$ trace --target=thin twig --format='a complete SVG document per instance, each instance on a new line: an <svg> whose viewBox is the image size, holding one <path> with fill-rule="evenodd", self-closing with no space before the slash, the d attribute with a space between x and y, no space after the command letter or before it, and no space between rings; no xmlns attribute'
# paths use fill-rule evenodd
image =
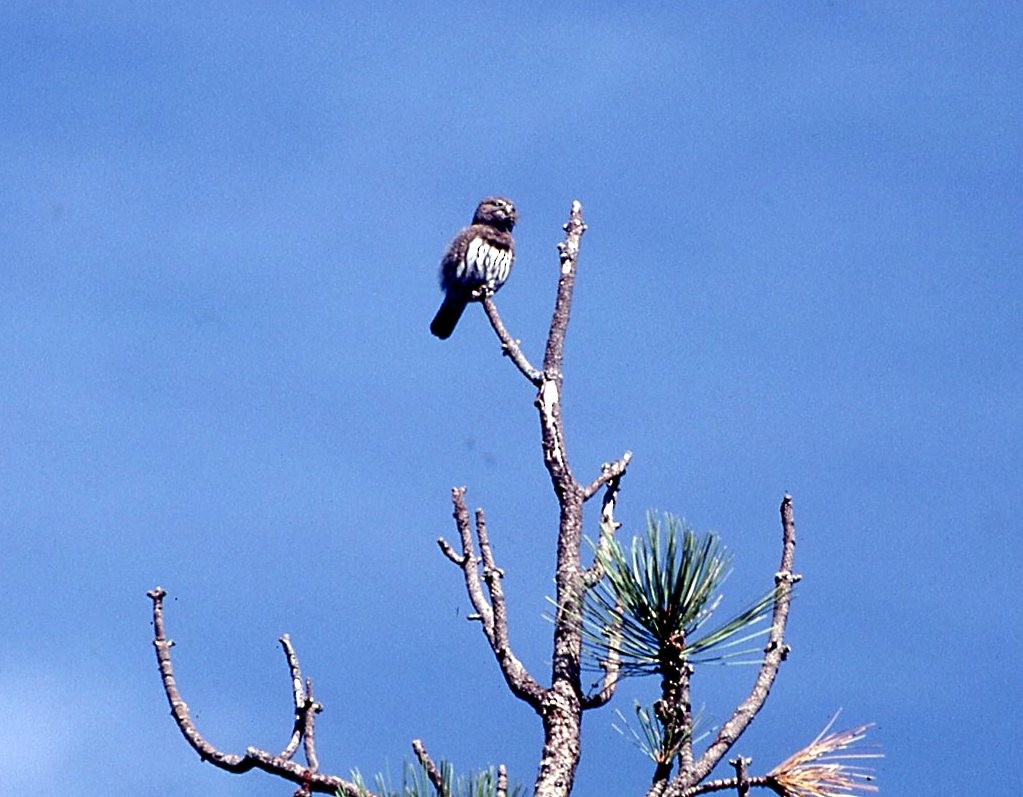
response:
<svg viewBox="0 0 1023 797"><path fill-rule="evenodd" d="M603 486L614 480L619 480L624 474L632 457L632 452L628 451L619 459L612 463L604 463L601 469L600 475L589 485L583 491L583 499L588 500L594 496Z"/></svg>
<svg viewBox="0 0 1023 797"><path fill-rule="evenodd" d="M303 710L303 720L304 728L303 737L305 754L309 770L315 773L320 768L316 752L315 735L315 716L322 711L322 705L315 700L313 694L312 679L306 678L306 687L305 704Z"/></svg>
<svg viewBox="0 0 1023 797"><path fill-rule="evenodd" d="M583 588L593 588L604 576L602 559L607 553L614 534L621 525L615 520L614 513L621 478L632 455L628 453L620 461L622 465L621 471L608 479L602 505L599 538L593 564L582 573ZM620 643L622 627L622 611L613 612L613 623L608 632L607 657L599 663L604 673L599 692L584 696L581 709L588 710L603 706L612 698L619 680L620 668ZM611 467L606 467L604 471L609 472Z"/></svg>
<svg viewBox="0 0 1023 797"><path fill-rule="evenodd" d="M538 710L544 691L513 653L510 646L506 604L502 584L504 573L496 564L493 556L486 525L485 513L481 507L475 511L476 532L481 554L483 569L483 578L488 591L493 612L492 633L488 638L506 681L515 694Z"/></svg>
<svg viewBox="0 0 1023 797"><path fill-rule="evenodd" d="M502 585L503 571L497 567L492 552L486 526L485 514L483 508L477 508L475 514L476 533L480 548L483 570L483 579L488 591L493 612L493 629L491 642L496 652L501 649L507 649L508 643L507 610Z"/></svg>
<svg viewBox="0 0 1023 797"><path fill-rule="evenodd" d="M439 797L445 797L444 780L442 771L437 766L430 757L421 740L417 738L412 741L412 748L418 760L426 773L438 796Z"/></svg>
<svg viewBox="0 0 1023 797"><path fill-rule="evenodd" d="M729 762L736 771L736 787L737 797L748 797L750 786L748 767L752 760L741 755Z"/></svg>
<svg viewBox="0 0 1023 797"><path fill-rule="evenodd" d="M521 350L520 341L513 339L507 330L490 295L485 295L482 300L483 307L490 322L502 345L502 353L511 359L520 372L535 386L539 387L542 380L542 375L540 371L532 366Z"/></svg>
<svg viewBox="0 0 1023 797"><path fill-rule="evenodd" d="M437 540L438 545L445 556L452 562L461 568L465 563L465 557L457 554L448 542L442 537Z"/></svg>
<svg viewBox="0 0 1023 797"><path fill-rule="evenodd" d="M616 531L620 528L621 524L615 520L614 513L621 479L624 472L624 466L622 471L608 480L602 504L598 541L593 562L590 567L583 571L583 581L585 588L590 589L597 585L604 576L603 560L609 554L611 542ZM623 460L627 466L629 456L628 453Z"/></svg>
<svg viewBox="0 0 1023 797"><path fill-rule="evenodd" d="M159 586L147 593L153 604L154 646L165 694L179 730L201 759L229 772L242 773L258 769L299 785L307 791L328 794L340 792L348 797L373 796L369 792L342 778L317 772L309 766L303 766L292 760L255 747L247 748L244 756L222 752L202 736L192 720L189 708L177 688L170 651L174 643L166 637L163 614L163 600L168 593ZM306 734L312 730L310 725L305 728Z"/></svg>
<svg viewBox="0 0 1023 797"><path fill-rule="evenodd" d="M478 560L475 554L468 508L465 502L465 487L452 488L453 515L459 535L462 551L461 555L456 554L449 544L442 538L438 540L438 544L449 560L458 565L463 572L467 594L475 611L475 617L481 621L485 635L491 641L493 637L493 612L484 595L478 571Z"/></svg>
<svg viewBox="0 0 1023 797"><path fill-rule="evenodd" d="M297 655L292 647L289 634L284 634L279 639L286 657L292 682L293 701L295 710L293 732L291 739L280 755L283 759L290 759L297 750L302 738L305 721L305 696L302 686L302 677Z"/></svg>
<svg viewBox="0 0 1023 797"><path fill-rule="evenodd" d="M619 683L620 667L620 653L622 626L622 614L620 604L613 616L612 624L608 630L607 656L600 661L600 666L604 673L600 683L600 689L596 692L583 697L581 705L582 710L589 710L601 707L609 702L613 696Z"/></svg>

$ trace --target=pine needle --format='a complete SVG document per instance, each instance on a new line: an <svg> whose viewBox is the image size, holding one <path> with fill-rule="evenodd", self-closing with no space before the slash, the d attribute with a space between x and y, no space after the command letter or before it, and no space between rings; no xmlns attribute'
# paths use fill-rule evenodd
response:
<svg viewBox="0 0 1023 797"><path fill-rule="evenodd" d="M864 739L870 724L834 733L828 733L838 716L837 712L817 737L808 745L791 756L772 770L768 775L790 797L846 797L860 793L871 793L879 791L871 782L874 778L873 769L847 762L884 757L882 753L856 752L843 752Z"/></svg>

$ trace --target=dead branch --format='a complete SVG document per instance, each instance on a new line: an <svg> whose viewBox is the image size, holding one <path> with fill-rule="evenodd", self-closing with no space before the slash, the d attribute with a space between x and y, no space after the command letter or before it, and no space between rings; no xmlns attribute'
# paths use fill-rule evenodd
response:
<svg viewBox="0 0 1023 797"><path fill-rule="evenodd" d="M479 621L508 686L515 695L539 712L545 690L530 674L510 648L506 605L501 582L504 573L496 565L491 548L483 510L479 509L475 512L476 534L480 548L481 559L476 557L464 487L452 489L453 512L461 543L462 553L458 555L442 537L438 543L445 555L463 571L467 593L475 612L468 617ZM485 583L490 602L482 591ZM481 563L483 568L482 579L479 570Z"/></svg>
<svg viewBox="0 0 1023 797"><path fill-rule="evenodd" d="M511 359L518 369L534 386L539 387L542 380L542 374L536 368L532 366L521 350L520 341L512 339L504 324L490 295L483 296L482 303L486 314L502 345L502 353Z"/></svg>
<svg viewBox="0 0 1023 797"><path fill-rule="evenodd" d="M166 637L163 614L163 600L167 593L159 586L147 593L153 604L154 647L164 689L172 714L182 734L201 759L229 772L243 773L256 768L299 785L300 791L333 794L339 791L347 797L359 797L360 791L356 785L339 777L318 772L315 752L313 716L323 708L313 699L310 682L306 681L306 688L303 693L298 659L286 635L281 640L292 676L293 695L296 707L295 716L295 733L282 754L276 755L255 747L249 747L243 755L222 752L202 736L192 719L188 705L183 699L177 687L170 651L175 643ZM307 765L303 766L291 759L298 746L295 734L306 740Z"/></svg>
<svg viewBox="0 0 1023 797"><path fill-rule="evenodd" d="M584 489L583 494L584 500L588 500L599 491L599 489L610 482L619 480L624 474L632 457L632 452L628 451L619 459L612 463L603 463L600 475L589 485Z"/></svg>
<svg viewBox="0 0 1023 797"><path fill-rule="evenodd" d="M535 797L564 797L571 792L580 754L580 733L582 710L580 666L582 641L581 612L584 588L580 555L582 536L582 518L583 490L574 477L568 461L561 411L564 345L569 320L581 238L586 229L580 202L574 201L571 207L569 219L565 226L566 236L559 246L560 267L558 289L543 361L543 376L535 403L540 416L542 456L560 507L556 562L556 610L550 689L546 691L543 709L544 743L534 791Z"/></svg>
<svg viewBox="0 0 1023 797"><path fill-rule="evenodd" d="M412 747L417 759L426 773L429 780L437 793L438 797L445 797L444 780L442 771L433 761L426 750L421 740L417 738L412 741Z"/></svg>
<svg viewBox="0 0 1023 797"><path fill-rule="evenodd" d="M607 480L605 493L602 504L599 538L593 564L582 572L582 582L584 589L591 589L605 576L601 557L606 554L614 534L621 525L615 520L614 513L621 478L632 454L627 452L620 462L622 466L620 472L616 472ZM582 710L588 710L598 708L606 704L612 698L618 683L620 671L620 652L616 641L621 635L621 614L615 614L612 626L609 630L608 656L599 663L604 672L599 691L585 696L582 701ZM603 473L611 472L611 466L605 466Z"/></svg>
<svg viewBox="0 0 1023 797"><path fill-rule="evenodd" d="M625 468L631 458L631 453L627 453L619 462L623 463L621 471L610 477L606 482L606 488L602 504L597 547L593 562L583 573L583 579L584 587L589 589L597 585L604 576L604 570L602 562L603 557L608 555L611 542L615 533L622 525L615 520L614 513L621 479L624 474ZM610 472L611 466L605 466L604 472Z"/></svg>
<svg viewBox="0 0 1023 797"><path fill-rule="evenodd" d="M619 683L620 669L620 647L622 623L620 611L614 615L611 627L608 630L608 639L607 656L599 663L604 675L599 683L600 689L596 692L585 695L582 700L581 707L584 711L602 707L610 701L614 694ZM622 609L619 603L618 608Z"/></svg>
<svg viewBox="0 0 1023 797"><path fill-rule="evenodd" d="M741 756L739 756L728 763L736 770L736 787L737 797L747 797L750 790L750 784L748 770L751 759Z"/></svg>
<svg viewBox="0 0 1023 797"><path fill-rule="evenodd" d="M289 760L294 754L300 743L304 741L305 755L311 771L318 770L318 761L315 750L315 715L322 711L323 706L312 698L312 679L306 679L304 691L300 665L288 634L284 634L279 640L285 653L292 681L293 702L295 711L292 738L279 756Z"/></svg>
<svg viewBox="0 0 1023 797"><path fill-rule="evenodd" d="M789 648L783 640L791 599L793 586L800 578L792 569L796 537L791 495L785 494L780 507L782 526L782 554L779 569L775 576L776 592L770 633L764 652L764 658L750 694L736 709L729 720L722 725L715 739L685 777L683 772L674 778L665 792L665 797L680 797L692 786L703 781L742 734L765 703L781 663L787 656Z"/></svg>

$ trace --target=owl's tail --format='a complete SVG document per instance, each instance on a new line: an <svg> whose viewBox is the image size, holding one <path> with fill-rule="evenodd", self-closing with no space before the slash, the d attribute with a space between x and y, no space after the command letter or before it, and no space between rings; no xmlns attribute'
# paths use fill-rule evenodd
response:
<svg viewBox="0 0 1023 797"><path fill-rule="evenodd" d="M466 297L456 290L449 290L430 325L430 332L440 339L447 339L453 332L466 307L467 302Z"/></svg>

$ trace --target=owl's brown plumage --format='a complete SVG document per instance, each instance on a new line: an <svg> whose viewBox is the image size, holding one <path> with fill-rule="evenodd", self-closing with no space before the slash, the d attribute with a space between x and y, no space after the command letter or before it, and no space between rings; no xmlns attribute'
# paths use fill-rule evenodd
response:
<svg viewBox="0 0 1023 797"><path fill-rule="evenodd" d="M514 261L514 243L511 232L517 220L517 213L513 203L504 197L487 197L479 203L470 226L460 231L450 243L441 263L440 282L445 297L430 326L431 332L440 339L446 339L451 335L468 302L481 300L485 294L495 294L507 279Z"/></svg>

